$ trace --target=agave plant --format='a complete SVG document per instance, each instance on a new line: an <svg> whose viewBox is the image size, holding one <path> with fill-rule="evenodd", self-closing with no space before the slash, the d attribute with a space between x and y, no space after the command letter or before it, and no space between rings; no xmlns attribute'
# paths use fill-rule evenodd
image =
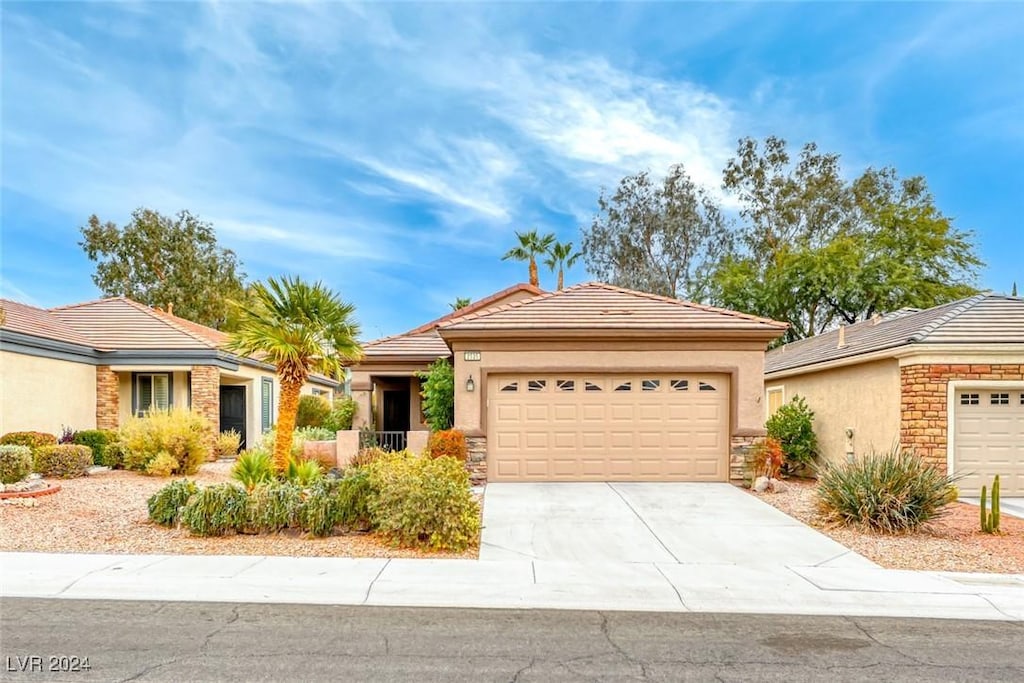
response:
<svg viewBox="0 0 1024 683"><path fill-rule="evenodd" d="M238 481L246 488L247 492L251 492L259 485L271 482L274 478L271 456L267 452L255 450L249 450L242 453L238 458L231 472L232 478Z"/></svg>

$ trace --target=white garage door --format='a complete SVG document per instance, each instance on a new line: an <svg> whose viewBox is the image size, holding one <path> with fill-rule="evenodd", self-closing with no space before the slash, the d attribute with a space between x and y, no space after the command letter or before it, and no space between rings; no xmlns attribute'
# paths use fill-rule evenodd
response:
<svg viewBox="0 0 1024 683"><path fill-rule="evenodd" d="M491 481L724 481L728 479L729 377L724 375L666 374L539 374L498 375L488 378L488 476Z"/></svg>
<svg viewBox="0 0 1024 683"><path fill-rule="evenodd" d="M1024 391L993 388L960 390L955 393L954 471L965 476L958 486L965 495L978 495L983 484L990 487L994 476L999 475L1002 495L1024 495Z"/></svg>

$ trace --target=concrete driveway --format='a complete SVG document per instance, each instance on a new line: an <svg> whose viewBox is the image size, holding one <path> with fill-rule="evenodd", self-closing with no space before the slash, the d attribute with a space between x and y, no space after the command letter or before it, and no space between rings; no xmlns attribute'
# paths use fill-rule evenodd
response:
<svg viewBox="0 0 1024 683"><path fill-rule="evenodd" d="M868 567L876 565L825 536L730 484L686 483L517 483L486 486L480 560L537 560L594 563L658 563Z"/></svg>

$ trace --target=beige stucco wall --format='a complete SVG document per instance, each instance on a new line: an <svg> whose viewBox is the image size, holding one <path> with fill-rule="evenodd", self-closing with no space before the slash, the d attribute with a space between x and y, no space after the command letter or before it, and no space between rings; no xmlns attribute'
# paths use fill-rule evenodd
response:
<svg viewBox="0 0 1024 683"><path fill-rule="evenodd" d="M456 340L453 344L455 363L455 426L470 433L479 433L486 430L487 375L533 369L542 372L628 372L637 370L695 372L720 372L732 375L730 417L730 434L762 433L764 419L763 396L763 368L765 344L761 342L665 341L626 340L522 341L486 341ZM480 361L466 361L463 354L466 350L480 351ZM465 390L468 377L473 377L476 389L472 393Z"/></svg>
<svg viewBox="0 0 1024 683"><path fill-rule="evenodd" d="M0 433L15 431L41 431L57 435L65 425L77 430L96 428L96 368L92 365L4 351L0 351Z"/></svg>
<svg viewBox="0 0 1024 683"><path fill-rule="evenodd" d="M847 429L853 429L852 449L855 454L862 455L872 450L885 451L899 438L900 422L900 373L897 359L881 360L774 380L769 377L765 379L765 391L781 386L784 390L784 401L788 402L796 395L803 396L815 414L814 426L822 457L833 462L843 462L850 447L846 434Z"/></svg>

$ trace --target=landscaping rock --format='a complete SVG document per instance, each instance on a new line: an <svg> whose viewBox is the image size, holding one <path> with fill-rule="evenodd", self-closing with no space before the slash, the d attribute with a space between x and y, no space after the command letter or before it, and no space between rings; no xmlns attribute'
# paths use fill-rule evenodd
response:
<svg viewBox="0 0 1024 683"><path fill-rule="evenodd" d="M752 490L758 493L764 493L769 489L770 485L770 481L767 477L761 476L756 478L752 486Z"/></svg>
<svg viewBox="0 0 1024 683"><path fill-rule="evenodd" d="M771 492L776 493L781 493L785 492L789 490L789 485L780 480L776 479L772 479L769 483L770 488Z"/></svg>
<svg viewBox="0 0 1024 683"><path fill-rule="evenodd" d="M86 474L87 476L91 476L104 473L111 471L109 467L105 466L95 465L87 469Z"/></svg>

